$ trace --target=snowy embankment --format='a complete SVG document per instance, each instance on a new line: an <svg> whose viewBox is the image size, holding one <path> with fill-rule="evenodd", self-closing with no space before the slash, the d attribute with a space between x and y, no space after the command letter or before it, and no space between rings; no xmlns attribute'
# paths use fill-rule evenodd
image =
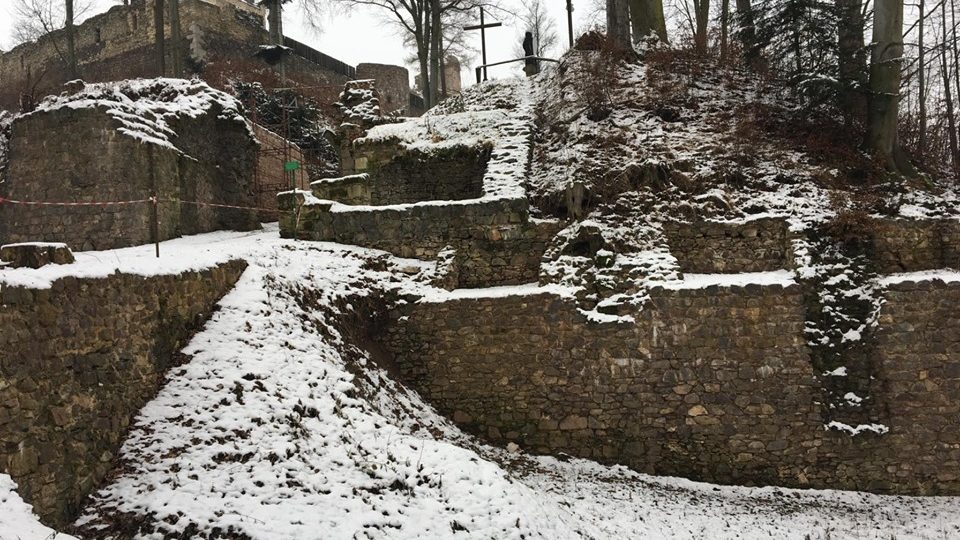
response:
<svg viewBox="0 0 960 540"><path fill-rule="evenodd" d="M0 473L0 540L76 540L74 537L57 532L43 525L32 511L31 506L25 503L16 492L16 485L8 475Z"/></svg>
<svg viewBox="0 0 960 540"><path fill-rule="evenodd" d="M278 239L273 227L258 233L218 233L164 242L159 266L152 258L152 246L89 254L84 263L45 271L49 274L86 273L178 271L233 257L246 257L250 267L202 331L184 348L193 360L171 372L165 388L141 412L122 451L121 464L78 521L80 538L236 537L262 539L327 538L545 538L909 538L940 539L960 535L960 499L888 497L857 493L715 486L677 479L649 477L618 467L606 467L587 461L528 456L486 446L459 431L416 395L395 382L358 347L350 329L363 325L362 304L385 289L415 290L437 299L445 295L400 271L417 263L358 248ZM0 279L9 282L52 279L42 271L0 270ZM477 295L531 294L536 287L514 287L472 292ZM419 263L424 278L432 270L429 264ZM20 538L40 538L26 528Z"/></svg>

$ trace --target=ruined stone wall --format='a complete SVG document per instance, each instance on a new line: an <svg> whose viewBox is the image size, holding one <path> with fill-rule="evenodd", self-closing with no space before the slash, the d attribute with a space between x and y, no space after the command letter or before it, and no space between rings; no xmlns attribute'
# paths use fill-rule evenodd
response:
<svg viewBox="0 0 960 540"><path fill-rule="evenodd" d="M677 259L682 271L693 273L725 273L770 271L789 267L792 256L786 222L782 219L767 218L754 220L743 223L728 223L701 221L692 223L678 222L665 223L662 227L672 253Z"/></svg>
<svg viewBox="0 0 960 540"><path fill-rule="evenodd" d="M216 111L194 118L186 118L176 121L176 143L181 152L168 146L146 143L117 131L120 124L103 111L94 108L76 109L65 107L52 111L38 112L18 118L13 124L9 147L9 163L0 186L0 196L10 199L45 202L107 202L148 200L155 188L159 198L159 240L222 229L249 230L260 227L256 212L170 202L176 200L254 207L253 169L257 145L242 122L219 119ZM145 201L133 204L100 206L33 206L9 204L0 205L0 243L32 241L63 241L76 250L110 249L152 242L153 206Z"/></svg>
<svg viewBox="0 0 960 540"><path fill-rule="evenodd" d="M221 69L210 70L216 79L226 67L240 73L249 73L252 67L269 71L263 63L253 57L261 44L269 43L269 36L260 9L243 3L223 0L180 0L182 42L175 46L171 39L169 17L166 23L166 75L172 77L175 54L187 74L204 76L212 64L221 65ZM155 57L153 1L126 6L115 6L107 12L89 19L76 27L80 77L89 83L158 76ZM63 83L71 79L62 53L65 49L66 37L64 30L43 37L38 41L21 45L0 56L0 109L14 110L19 109L21 94L30 94L35 101L46 95L59 93ZM294 54L287 60L287 69L292 78L304 84L327 84L340 86L351 77L325 67L298 54ZM210 80L210 84L222 86L227 81ZM331 89L328 97L335 99L335 91Z"/></svg>
<svg viewBox="0 0 960 540"><path fill-rule="evenodd" d="M627 465L640 471L722 483L763 484L905 493L959 493L956 413L960 396L960 326L954 306L960 299L960 285L932 286L920 294L906 286L891 289L878 334L881 367L876 373L886 392L872 397L888 410L889 434L863 433L856 436L824 428L821 391L810 361L803 332L806 315L802 291L797 284L786 288L775 286L718 287L684 290L652 289L650 303L636 316L636 323L592 323L568 300L549 294L412 303L392 311L384 343L391 350L404 380L458 424L497 443L514 441L530 452L572 455Z"/></svg>
<svg viewBox="0 0 960 540"><path fill-rule="evenodd" d="M21 494L48 525L65 525L75 518L81 501L99 484L111 467L133 417L158 389L166 370L178 362L177 353L193 331L199 328L212 311L216 302L234 285L246 265L240 260L211 269L174 276L144 277L116 274L100 279L61 278L50 289L2 288L0 310L0 471L7 472L18 482Z"/></svg>
<svg viewBox="0 0 960 540"><path fill-rule="evenodd" d="M358 79L376 79L376 88L380 95L381 112L386 115L398 111L402 114L406 114L409 107L410 87L409 71L405 67L391 65L371 63L362 63L357 66L356 75Z"/></svg>
<svg viewBox="0 0 960 540"><path fill-rule="evenodd" d="M899 283L886 289L875 340L877 378L882 383L874 386L879 390L871 398L881 405L886 417L881 419L890 427L890 433L879 439L872 451L878 464L887 465L885 480L900 486L916 482L916 492L927 494L960 492L960 427L957 422L960 415L960 283L945 283L937 281ZM876 466L873 475L880 476L883 470Z"/></svg>
<svg viewBox="0 0 960 540"><path fill-rule="evenodd" d="M351 172L361 173L365 176L352 175L345 178L324 180L312 184L313 192L318 198L350 204L360 204L377 206L432 201L477 199L483 195L483 179L490 154L489 147L453 148L440 155L415 151L398 151L394 146L364 145L351 152L352 162Z"/></svg>
<svg viewBox="0 0 960 540"><path fill-rule="evenodd" d="M873 248L873 259L879 273L894 273L936 269L947 267L960 269L960 223L956 220L897 220L887 219L874 222L874 229L871 233Z"/></svg>
<svg viewBox="0 0 960 540"><path fill-rule="evenodd" d="M18 119L13 125L9 149L9 163L4 182L0 183L0 196L16 200L67 202L94 201L129 201L149 198L154 186L161 198L176 198L179 194L179 157L174 149L140 142L119 132L115 121L103 113L90 109L64 109L53 113L38 113ZM127 205L99 206L33 206L6 204L0 206L0 243L32 241L57 241L66 243L76 250L108 249L151 242L151 205L145 202ZM160 238L165 239L177 236L178 213L166 211L160 215Z"/></svg>
<svg viewBox="0 0 960 540"><path fill-rule="evenodd" d="M432 259L449 246L457 251L457 262L461 269L457 282L461 287L473 287L497 284L514 284L535 282L538 278L540 260L550 239L561 226L551 221L535 222L528 219L526 200L484 200L462 204L423 204L395 207L367 207L352 209L348 206L325 204L305 205L297 211L298 197L288 196L280 199L281 214L280 219L281 234L311 240L332 241L384 250L399 256Z"/></svg>

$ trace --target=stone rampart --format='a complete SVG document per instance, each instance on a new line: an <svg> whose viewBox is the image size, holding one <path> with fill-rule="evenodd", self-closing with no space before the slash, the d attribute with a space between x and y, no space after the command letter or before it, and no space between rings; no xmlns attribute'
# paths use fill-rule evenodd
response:
<svg viewBox="0 0 960 540"><path fill-rule="evenodd" d="M256 144L244 122L219 118L220 111L172 121L176 146L155 143L123 133L126 126L108 111L95 107L81 108L65 107L18 117L12 125L7 164L0 187L0 196L15 200L45 202L115 202L148 200L155 191L161 201L157 212L159 240L223 229L248 230L260 227L255 211L182 204L175 200L254 207L255 199L253 180ZM74 250L110 249L153 242L153 209L148 201L122 205L56 206L0 205L0 243L36 241L65 242Z"/></svg>
<svg viewBox="0 0 960 540"><path fill-rule="evenodd" d="M873 249L873 258L880 273L894 273L938 269L946 267L960 269L960 221L955 219L933 220L923 220L885 219L875 221L871 234Z"/></svg>
<svg viewBox="0 0 960 540"><path fill-rule="evenodd" d="M404 257L431 259L447 248L455 249L459 275L456 281L459 287L475 287L496 284L518 284L538 281L540 261L549 241L561 226L558 222L534 221L528 217L526 199L479 200L372 207L354 207L328 202L301 205L305 197L290 195L280 198L281 209L280 222L281 234L288 237L295 233L301 239L331 241L379 249Z"/></svg>
<svg viewBox="0 0 960 540"><path fill-rule="evenodd" d="M954 309L960 299L960 285L891 286L877 333L879 357L876 375L884 392L870 396L886 414L881 434L861 428L855 437L842 429L828 429L818 373L813 371L803 331L807 314L800 286L737 286L679 290L653 288L648 306L634 314L636 322L591 323L572 300L546 293L502 297L433 299L408 304L392 311L383 344L392 351L403 379L458 424L499 444L511 441L534 453L564 453L628 466L652 474L681 476L718 483L761 484L903 493L960 493L960 431L955 421L960 400L960 321Z"/></svg>
<svg viewBox="0 0 960 540"><path fill-rule="evenodd" d="M180 12L182 41L177 48L172 41L169 17L166 23L167 46L166 75L173 75L174 55L178 55L186 74L203 75L210 63L225 63L249 66L260 45L270 42L260 8L240 2L221 0L180 0ZM158 77L155 58L153 1L113 7L108 12L92 17L76 27L76 35L79 76L87 82L101 82L143 77ZM30 43L23 44L0 56L0 109L16 110L24 93L36 101L44 95L58 93L62 85L71 78L64 57L66 35L64 31L57 31ZM352 68L330 59L337 67L327 67L298 53L289 60L287 69L291 77L309 84L341 85L352 77ZM304 54L321 55L308 47ZM227 82L213 80L210 84L219 84Z"/></svg>
<svg viewBox="0 0 960 540"><path fill-rule="evenodd" d="M203 271L147 278L120 274L98 279L61 278L49 290L5 286L0 293L0 469L10 474L20 486L20 492L47 524L64 525L74 518L80 504L110 470L133 416L157 391L166 370L178 363L178 352L192 332L200 327L213 310L216 302L233 286L246 266L241 260Z"/></svg>
<svg viewBox="0 0 960 540"><path fill-rule="evenodd" d="M663 232L667 239L671 252L677 259L682 271L693 273L728 273L770 271L789 267L792 257L787 226L783 219L762 218L741 223L701 221L692 223L670 222L663 224Z"/></svg>
<svg viewBox="0 0 960 540"><path fill-rule="evenodd" d="M441 154L401 150L395 144L379 145L367 144L351 153L352 171L363 175L354 174L340 179L325 179L310 184L314 195L321 199L351 204L379 206L431 201L478 199L483 193L483 179L490 153L490 146L450 148Z"/></svg>

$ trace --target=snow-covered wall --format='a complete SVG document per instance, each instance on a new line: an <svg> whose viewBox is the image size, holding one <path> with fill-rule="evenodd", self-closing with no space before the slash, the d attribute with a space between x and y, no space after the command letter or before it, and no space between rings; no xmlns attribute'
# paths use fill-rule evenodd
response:
<svg viewBox="0 0 960 540"><path fill-rule="evenodd" d="M82 499L95 488L111 468L133 416L157 390L167 369L178 364L177 351L213 310L215 303L233 286L247 265L239 260L204 270L145 278L123 273L101 278L60 278L49 289L18 286L0 286L0 473L7 473L20 485L20 493L48 525L64 525L74 518Z"/></svg>
<svg viewBox="0 0 960 540"><path fill-rule="evenodd" d="M803 290L798 284L726 284L720 279L685 287L650 289L650 302L629 321L615 316L605 323L578 310L574 300L549 292L524 292L431 298L403 306L391 319L385 340L406 382L462 426L502 445L513 441L532 453L568 454L628 465L643 472L680 476L720 483L763 484L921 494L960 493L960 431L955 421L960 400L960 282L890 283L876 333L875 393L855 398L872 402L872 423L852 426L830 422L819 378L845 376L841 369L829 375L814 371L804 330L807 316Z"/></svg>
<svg viewBox="0 0 960 540"><path fill-rule="evenodd" d="M154 214L148 199L156 192L160 200L158 222L159 240L222 229L249 230L260 227L255 211L182 204L177 200L253 207L256 201L253 182L257 145L235 99L198 81L156 79L81 86L72 94L46 100L34 114L17 116L10 127L8 162L0 188L0 197L23 202L0 204L0 243L35 241L67 242L74 251L117 248L153 242ZM29 203L97 203L83 206L23 205Z"/></svg>

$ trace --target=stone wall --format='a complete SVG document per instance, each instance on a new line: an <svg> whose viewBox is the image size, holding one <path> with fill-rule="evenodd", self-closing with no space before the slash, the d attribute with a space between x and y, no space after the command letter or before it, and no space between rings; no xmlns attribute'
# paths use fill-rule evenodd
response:
<svg viewBox="0 0 960 540"><path fill-rule="evenodd" d="M321 180L310 185L317 198L345 203L379 206L431 201L478 199L483 193L483 178L490 155L490 147L452 148L440 155L415 151L400 151L393 145L364 145L350 152L352 158L344 161L353 163L350 171L364 176L351 175L345 178Z"/></svg>
<svg viewBox="0 0 960 540"><path fill-rule="evenodd" d="M873 248L873 258L880 273L894 273L936 269L947 267L960 269L960 222L955 219L933 220L901 220L886 219L874 221L874 228L871 233Z"/></svg>
<svg viewBox="0 0 960 540"><path fill-rule="evenodd" d="M83 498L92 492L112 466L130 422L140 408L156 393L166 370L178 362L177 352L210 314L216 302L235 284L246 265L240 260L207 270L174 276L143 277L118 274L99 279L61 278L48 290L6 287L0 293L0 471L9 473L19 485L21 494L48 525L63 525L73 520Z"/></svg>
<svg viewBox="0 0 960 540"><path fill-rule="evenodd" d="M719 483L762 484L904 493L960 493L957 409L960 398L960 321L954 309L960 299L960 285L891 288L878 333L880 394L873 396L888 413L886 436L866 431L856 436L825 428L818 374L813 371L803 332L806 316L801 287L755 286L678 290L652 289L650 303L635 315L636 323L597 323L588 321L570 300L546 293L500 298L466 298L408 304L391 312L384 339L405 381L461 426L502 445L511 440L532 453L564 453L628 466L647 473L679 476Z"/></svg>
<svg viewBox="0 0 960 540"><path fill-rule="evenodd" d="M185 73L203 75L210 64L234 64L238 68L248 68L259 45L269 42L261 9L244 3L224 0L180 0L182 41L177 48L168 37L165 75L173 75L174 55L179 51L179 63L186 69ZM155 56L153 0L145 2L134 2L128 6L115 6L107 12L89 19L76 27L80 77L89 83L157 76ZM65 32L59 31L43 37L39 41L21 45L0 56L0 109L17 110L22 94L31 94L34 100L48 94L58 93L61 86L70 79L66 63L58 51L65 50ZM321 65L297 52L286 65L292 78L310 84L326 84L342 86L351 76ZM171 36L169 20L166 20L166 35ZM308 48L304 53L321 54ZM218 85L227 81L209 81Z"/></svg>
<svg viewBox="0 0 960 540"><path fill-rule="evenodd" d="M396 112L408 115L410 90L409 72L406 68L399 66L371 63L362 63L357 65L356 75L358 79L371 79L376 80L376 87L380 95L381 111L384 115Z"/></svg>
<svg viewBox="0 0 960 540"><path fill-rule="evenodd" d="M282 236L321 241L330 241L379 249L404 257L431 259L448 247L457 251L456 260L460 271L457 282L460 287L472 287L506 284L530 283L538 280L540 261L549 241L562 226L557 222L529 220L526 199L508 200L481 200L462 203L433 204L429 203L389 207L352 207L328 202L301 206L304 200L303 195L287 194L280 197L280 227Z"/></svg>
<svg viewBox="0 0 960 540"><path fill-rule="evenodd" d="M19 117L12 125L7 167L0 183L0 196L17 200L46 202L98 202L137 201L149 198L155 189L161 201L158 219L159 240L222 229L250 230L260 226L255 212L175 203L171 199L254 207L253 171L256 146L244 123L219 118L216 110L194 118L183 118L175 122L177 148L144 142L120 132L121 124L102 109L65 107ZM109 249L153 242L153 215L151 203L102 206L52 206L0 205L0 243L32 241L66 242L75 250Z"/></svg>
<svg viewBox="0 0 960 540"><path fill-rule="evenodd" d="M742 223L730 223L702 221L692 223L678 222L664 223L663 227L671 252L677 259L683 272L696 273L728 273L770 271L792 266L792 256L787 226L783 219L762 218Z"/></svg>
<svg viewBox="0 0 960 540"><path fill-rule="evenodd" d="M278 219L277 208L277 193L291 189L291 181L295 189L307 189L309 184L303 153L301 149L295 144L259 125L253 124L254 134L259 146L257 153L257 159L255 176L256 192L256 207L267 210L260 212L261 221L274 221ZM300 168L292 174L284 170L286 160L291 160L300 163Z"/></svg>

